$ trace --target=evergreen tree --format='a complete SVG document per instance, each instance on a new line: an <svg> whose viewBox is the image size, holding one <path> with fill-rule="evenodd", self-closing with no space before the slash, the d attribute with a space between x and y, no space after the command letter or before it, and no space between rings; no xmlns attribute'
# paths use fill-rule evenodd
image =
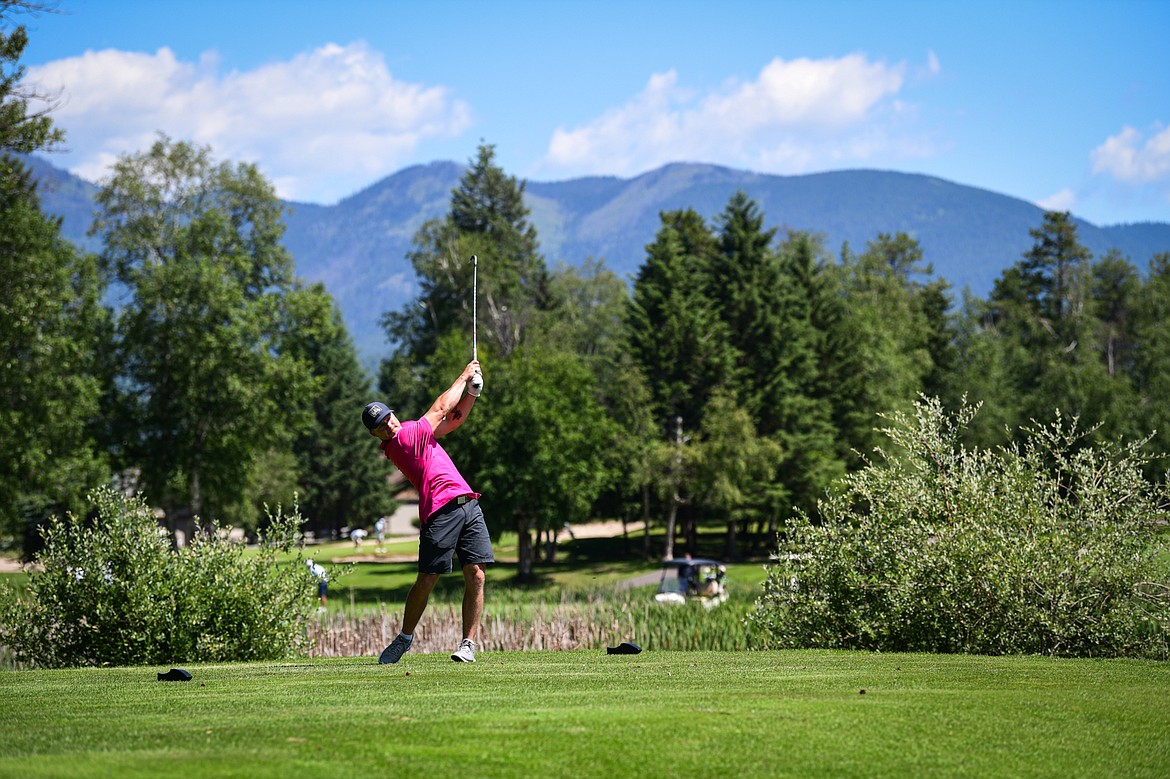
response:
<svg viewBox="0 0 1170 779"><path fill-rule="evenodd" d="M842 267L848 300L847 317L858 347L862 373L860 401L855 409L857 426L852 433L857 437L856 448L867 453L878 443L879 414L908 410L923 390L934 368L929 347L931 327L922 306L920 277L931 275L932 267L923 262L922 252L916 241L901 232L894 235L879 234L859 257L845 256Z"/></svg>
<svg viewBox="0 0 1170 779"><path fill-rule="evenodd" d="M782 287L778 260L771 246L776 230L763 228L763 216L755 203L741 191L734 195L716 221L719 230L717 249L711 256L706 277L708 284L707 295L717 315L724 324L735 361L733 380L738 398L750 414L756 417L775 402L774 385L784 383L784 369L779 365L784 347L782 340L786 316L794 306L789 289ZM771 418L761 426L770 434L778 427Z"/></svg>
<svg viewBox="0 0 1170 779"><path fill-rule="evenodd" d="M310 366L318 390L307 398L314 424L300 433L292 445L296 460L296 483L300 491L299 506L308 528L337 535L344 525L364 526L393 511L395 505L387 481L387 467L375 441L358 422L358 411L373 398L372 384L360 364L338 307L320 283L303 288L298 285L289 296L284 352Z"/></svg>
<svg viewBox="0 0 1170 779"><path fill-rule="evenodd" d="M44 216L26 168L12 157L0 157L0 272L5 282L0 288L0 412L0 495L0 535L24 545L27 553L40 544L34 528L51 514L84 511L86 492L109 481L108 465L99 445L105 431L101 416L102 397L106 389L101 361L109 349L109 312L100 303L105 288L94 257L80 252L60 236L60 220Z"/></svg>
<svg viewBox="0 0 1170 779"><path fill-rule="evenodd" d="M1091 312L1099 324L1095 347L1102 355L1110 378L1133 375L1134 370L1134 355L1137 348L1137 341L1134 329L1134 309L1142 283L1138 270L1114 248L1091 266Z"/></svg>
<svg viewBox="0 0 1170 779"><path fill-rule="evenodd" d="M110 340L108 312L100 303L105 287L94 257L80 252L60 236L60 220L45 217L27 168L15 155L56 148L65 136L51 121L54 99L23 82L26 70L19 62L28 43L27 28L13 22L17 15L45 10L41 3L0 2L0 272L4 281L0 294L0 443L0 538L22 545L27 555L41 542L34 528L51 514L85 510L85 493L109 480L108 464L101 450L103 427L101 406L106 374L101 365Z"/></svg>
<svg viewBox="0 0 1170 779"><path fill-rule="evenodd" d="M55 148L64 141L64 132L59 128L55 128L49 115L57 103L52 96L41 92L25 83L26 68L18 63L28 43L27 28L21 24L14 24L14 16L23 13L33 13L46 9L43 4L6 0L0 3L0 152L25 154ZM16 177L6 185L20 190L19 170L5 167L3 173Z"/></svg>
<svg viewBox="0 0 1170 779"><path fill-rule="evenodd" d="M1163 454L1152 462L1147 471L1147 477L1160 481L1166 480L1170 465L1170 457L1163 453L1170 453L1170 328L1166 327L1170 319L1170 253L1161 253L1152 258L1149 264L1144 285L1140 289L1135 307L1133 327L1136 344L1134 359L1134 381L1136 397L1131 412L1139 422L1143 433L1156 433L1150 449Z"/></svg>
<svg viewBox="0 0 1170 779"><path fill-rule="evenodd" d="M523 201L524 183L506 175L494 162L494 145L480 145L477 157L452 194L451 209L443 219L433 220L422 226L414 237L409 257L419 279L420 295L400 311L385 313L382 322L395 353L381 367L379 383L383 391L396 397L409 398L411 407L429 401L419 371L437 349L441 336L452 331L464 334L470 348L472 327L473 255L478 258L478 295L477 328L480 349L500 360L524 342L542 313L551 307L547 268L539 251L536 230L528 222L528 210Z"/></svg>
<svg viewBox="0 0 1170 779"><path fill-rule="evenodd" d="M832 480L843 474L849 451L849 438L840 434L836 411L846 416L851 392L860 392L858 367L849 363L856 358L849 344L850 333L845 326L842 303L834 288L819 244L806 233L791 233L780 249L779 285L773 296L781 319L773 349L776 376L765 391L768 405L761 415L763 434L772 430L783 454L778 474L784 491L773 496L780 502L812 512Z"/></svg>
<svg viewBox="0 0 1170 779"><path fill-rule="evenodd" d="M754 424L753 434L773 439L783 453L778 483L773 485L771 498L811 510L833 476L840 472L833 451L834 434L829 403L818 395L817 334L811 317L808 244L797 241L777 252L772 246L776 230L763 230L763 217L754 203L741 192L735 195L719 218L719 250L712 258L709 295L727 329L731 355L736 356L735 393Z"/></svg>
<svg viewBox="0 0 1170 779"><path fill-rule="evenodd" d="M1018 265L1024 290L1033 313L1056 343L1065 348L1077 340L1076 324L1085 304L1084 271L1091 257L1090 252L1080 244L1076 234L1076 226L1068 212L1045 212L1043 226L1029 231L1035 242Z"/></svg>
<svg viewBox="0 0 1170 779"><path fill-rule="evenodd" d="M817 238L802 232L792 232L782 248L789 274L804 291L809 303L809 318L813 329L816 360L816 382L811 396L827 409L833 433L833 444L821 462L828 481L840 475L844 467L857 465L857 452L868 437L872 422L866 400L866 369L861 343L862 335L850 319L844 267L831 262ZM843 259L851 257L847 244L843 249Z"/></svg>
<svg viewBox="0 0 1170 779"><path fill-rule="evenodd" d="M1091 425L1110 417L1110 383L1105 363L1095 346L1100 329L1089 302L1091 254L1077 240L1075 224L1067 212L1046 212L1042 226L1029 232L1036 241L1022 259L997 280L991 299L994 324L1010 338L1017 339L1022 348L1011 352L1023 358L1009 369L1015 391L1024 399L1017 426L1031 420L1049 420L1057 410L1066 417L1080 417Z"/></svg>
<svg viewBox="0 0 1170 779"><path fill-rule="evenodd" d="M681 417L684 429L697 430L708 398L715 389L729 383L736 357L729 345L727 330L708 294L711 258L716 250L716 240L698 213L688 210L662 213L662 226L654 242L647 247L648 255L637 276L626 324L631 353L649 381L654 412L662 439L671 438L675 417Z"/></svg>
<svg viewBox="0 0 1170 779"><path fill-rule="evenodd" d="M973 447L987 448L1008 443L1009 436L1024 420L1023 377L1018 367L1027 363L1027 355L1020 341L995 325L988 302L967 294L955 320L955 334L956 362L954 370L946 377L946 390L940 395L946 399L964 399L972 406L978 405L980 409L964 432L965 443ZM953 408L963 407L959 401Z"/></svg>

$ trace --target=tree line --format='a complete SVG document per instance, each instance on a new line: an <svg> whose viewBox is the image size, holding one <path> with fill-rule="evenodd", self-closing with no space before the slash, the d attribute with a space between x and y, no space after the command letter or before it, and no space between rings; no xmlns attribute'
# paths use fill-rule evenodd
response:
<svg viewBox="0 0 1170 779"><path fill-rule="evenodd" d="M394 352L381 366L379 385L391 402L414 414L467 356L471 327L471 254L479 255L480 351L488 381L472 435L452 437L449 445L490 499L498 526L553 540L561 524L600 515L664 523L668 557L679 542L693 549L700 524L726 527L726 556L769 552L777 531L796 508L813 515L832 483L861 467L882 439L880 415L909 411L920 396L938 398L947 407L980 406L963 443L984 448L1009 442L1020 429L1062 415L1094 428L1089 440L1153 437L1153 446L1166 452L1167 311L1170 253L1153 258L1145 274L1116 252L1095 260L1078 242L1070 214L1050 211L1031 233L1035 245L1000 276L987 300L967 294L957 303L946 279L936 278L917 241L903 233L879 234L859 252L846 245L833 257L816 234L767 228L757 203L737 192L711 224L692 209L665 212L630 289L594 258L577 267L546 268L523 203L524 185L494 165L494 148L483 145L452 197L450 213L418 230L410 257L421 284L418 299L382 319ZM1169 461L1155 456L1146 476L1161 481ZM521 555L540 560L540 545Z"/></svg>
<svg viewBox="0 0 1170 779"><path fill-rule="evenodd" d="M123 155L101 186L92 231L103 248L92 256L60 238L60 222L41 213L34 185L16 154L54 147L63 136L19 89L23 27L3 37L0 127L0 258L8 282L0 292L0 343L5 403L0 428L0 532L9 542L35 544L35 529L48 514L85 511L85 493L104 483L141 491L175 529L200 518L256 529L268 506L296 502L311 528L325 532L370 521L394 508L385 464L356 418L364 403L381 396L405 418L418 417L471 355L472 255L478 255L477 329L487 385L471 426L444 441L484 500L493 532L518 531L522 578L553 553L561 527L604 515L665 525L665 548L642 548L646 557L694 547L701 525L726 528L726 556L767 552L795 508L812 514L834 481L860 468L879 441L880 414L907 411L921 394L947 405L983 404L967 431L970 446L994 446L1034 420L1079 416L1102 438L1154 436L1153 446L1166 452L1170 384L1170 253L1156 256L1144 273L1116 251L1095 259L1080 244L1068 213L1046 213L1029 251L1001 275L987 299L954 294L910 235L878 234L859 252L846 244L834 256L816 234L767 228L759 205L738 192L710 224L692 208L666 212L631 285L594 259L548 268L524 203L525 185L495 165L493 146L482 144L451 197L449 212L417 230L409 255L420 291L411 304L382 316L390 352L374 378L364 374L335 303L323 286L298 279L282 238L281 203L255 166L215 160L210 149L160 136L148 150ZM1168 461L1154 457L1148 477L1161 480Z"/></svg>

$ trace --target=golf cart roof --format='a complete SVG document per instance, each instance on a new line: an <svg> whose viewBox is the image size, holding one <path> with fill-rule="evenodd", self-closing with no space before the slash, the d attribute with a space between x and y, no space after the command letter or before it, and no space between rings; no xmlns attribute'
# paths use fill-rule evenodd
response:
<svg viewBox="0 0 1170 779"><path fill-rule="evenodd" d="M684 565L723 565L722 561L706 558L695 558L691 559L681 558L675 558L663 561L662 565L668 567L676 567Z"/></svg>

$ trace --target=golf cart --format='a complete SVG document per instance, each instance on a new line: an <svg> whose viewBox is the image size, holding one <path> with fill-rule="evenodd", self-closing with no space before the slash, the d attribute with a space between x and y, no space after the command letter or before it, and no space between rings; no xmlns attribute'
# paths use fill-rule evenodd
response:
<svg viewBox="0 0 1170 779"><path fill-rule="evenodd" d="M727 593L725 584L726 568L721 562L711 559L702 559L674 558L662 562L662 575L655 601L664 604L680 604L697 601L708 609L727 601Z"/></svg>

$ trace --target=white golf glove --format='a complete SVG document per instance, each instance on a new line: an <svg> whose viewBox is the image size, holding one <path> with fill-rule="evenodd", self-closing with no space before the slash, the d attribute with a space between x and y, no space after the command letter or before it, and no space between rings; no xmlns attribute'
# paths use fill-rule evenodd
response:
<svg viewBox="0 0 1170 779"><path fill-rule="evenodd" d="M481 374L477 372L471 378L468 385L468 394L474 397L479 397L483 387L483 378Z"/></svg>

